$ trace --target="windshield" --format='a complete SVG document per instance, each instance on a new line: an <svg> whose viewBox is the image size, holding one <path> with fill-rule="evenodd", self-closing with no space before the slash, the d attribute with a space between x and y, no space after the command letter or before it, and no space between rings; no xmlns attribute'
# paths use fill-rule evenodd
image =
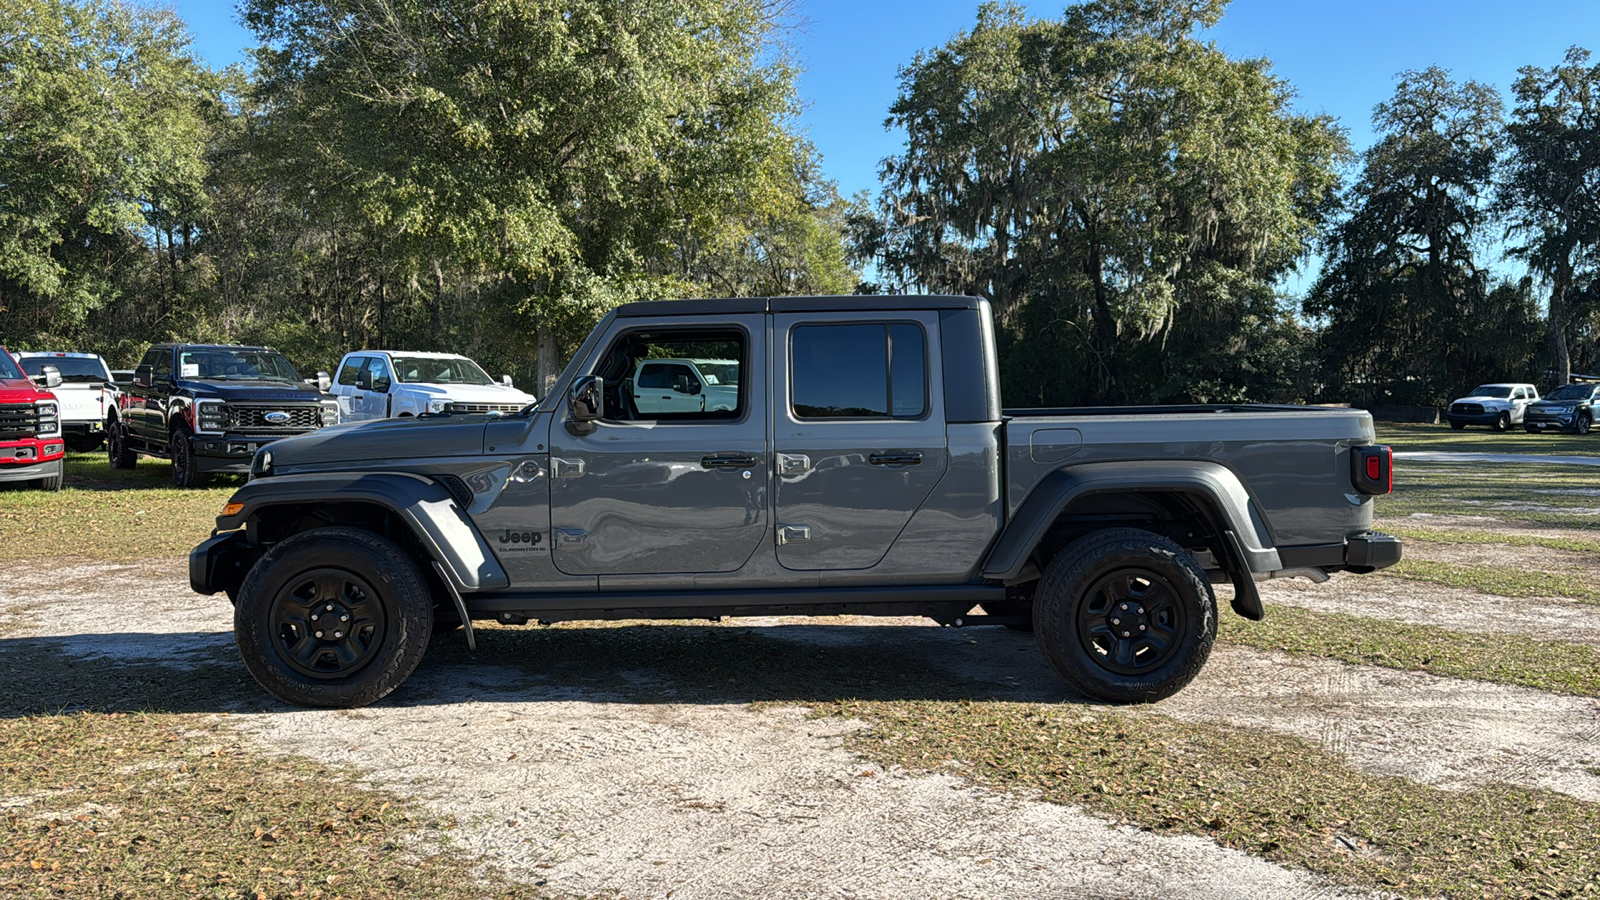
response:
<svg viewBox="0 0 1600 900"><path fill-rule="evenodd" d="M22 369L30 376L40 376L45 366L53 366L59 370L63 383L86 383L97 384L113 380L102 359L96 358L66 357L25 357L20 362Z"/></svg>
<svg viewBox="0 0 1600 900"><path fill-rule="evenodd" d="M300 378L288 361L276 351L264 349L197 348L181 351L179 377L213 380L253 380L258 381L299 382Z"/></svg>
<svg viewBox="0 0 1600 900"><path fill-rule="evenodd" d="M1546 395L1544 399L1559 401L1580 400L1589 399L1595 387L1592 385L1570 384L1559 388Z"/></svg>
<svg viewBox="0 0 1600 900"><path fill-rule="evenodd" d="M1473 389L1468 395L1472 397L1497 398L1508 398L1511 394L1512 389L1508 386L1502 385L1482 385Z"/></svg>
<svg viewBox="0 0 1600 900"><path fill-rule="evenodd" d="M13 379L21 379L25 377L17 367L9 353L0 347L0 378Z"/></svg>
<svg viewBox="0 0 1600 900"><path fill-rule="evenodd" d="M465 358L440 358L396 356L392 358L395 368L395 376L398 381L410 383L482 385L496 384L475 362Z"/></svg>

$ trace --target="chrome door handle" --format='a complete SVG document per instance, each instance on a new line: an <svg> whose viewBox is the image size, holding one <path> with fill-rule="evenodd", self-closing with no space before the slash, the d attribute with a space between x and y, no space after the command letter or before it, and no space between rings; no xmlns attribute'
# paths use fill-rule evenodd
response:
<svg viewBox="0 0 1600 900"><path fill-rule="evenodd" d="M923 456L921 452L894 452L892 453L877 453L869 455L869 462L874 465L887 466L897 466L918 465L922 462Z"/></svg>

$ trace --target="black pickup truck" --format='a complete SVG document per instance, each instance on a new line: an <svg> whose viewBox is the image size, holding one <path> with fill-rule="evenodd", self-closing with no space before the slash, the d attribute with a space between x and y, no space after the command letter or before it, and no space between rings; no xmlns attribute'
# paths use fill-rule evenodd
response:
<svg viewBox="0 0 1600 900"><path fill-rule="evenodd" d="M121 392L105 423L111 467L132 469L140 453L171 459L174 485L181 487L200 486L210 473L244 473L258 448L280 438L304 434L339 422L337 400L328 394L328 373L318 371L315 385L301 379L287 359L271 348L232 345L160 344L150 347L134 374L132 384Z"/></svg>

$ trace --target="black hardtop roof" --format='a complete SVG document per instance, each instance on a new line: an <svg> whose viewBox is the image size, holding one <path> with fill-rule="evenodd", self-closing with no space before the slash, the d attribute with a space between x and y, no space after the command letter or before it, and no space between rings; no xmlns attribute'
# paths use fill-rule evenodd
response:
<svg viewBox="0 0 1600 900"><path fill-rule="evenodd" d="M973 297L945 295L836 295L799 297L795 296L644 301L623 304L614 311L618 317L633 317L714 314L726 315L764 313L799 312L928 310L933 309L978 309L984 301Z"/></svg>

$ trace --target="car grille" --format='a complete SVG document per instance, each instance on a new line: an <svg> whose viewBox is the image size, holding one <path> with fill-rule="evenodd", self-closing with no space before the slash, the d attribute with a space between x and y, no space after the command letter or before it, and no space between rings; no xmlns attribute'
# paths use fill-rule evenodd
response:
<svg viewBox="0 0 1600 900"><path fill-rule="evenodd" d="M527 404L519 403L470 403L452 402L449 407L451 412L457 414L480 414L489 413L512 414L517 412Z"/></svg>
<svg viewBox="0 0 1600 900"><path fill-rule="evenodd" d="M230 404L228 408L227 426L229 430L280 432L309 430L321 427L321 407L265 407L235 406ZM280 412L289 414L289 421L284 423L269 422L265 417L272 412Z"/></svg>
<svg viewBox="0 0 1600 900"><path fill-rule="evenodd" d="M1528 409L1525 415L1525 420L1540 421L1557 421L1562 414L1567 411L1557 408L1549 408L1547 409Z"/></svg>
<svg viewBox="0 0 1600 900"><path fill-rule="evenodd" d="M1481 415L1485 412L1482 404L1468 403L1453 403L1450 408L1450 413L1458 415Z"/></svg>
<svg viewBox="0 0 1600 900"><path fill-rule="evenodd" d="M39 418L37 407L32 403L26 404L0 404L0 440L15 440L34 437L37 433Z"/></svg>

